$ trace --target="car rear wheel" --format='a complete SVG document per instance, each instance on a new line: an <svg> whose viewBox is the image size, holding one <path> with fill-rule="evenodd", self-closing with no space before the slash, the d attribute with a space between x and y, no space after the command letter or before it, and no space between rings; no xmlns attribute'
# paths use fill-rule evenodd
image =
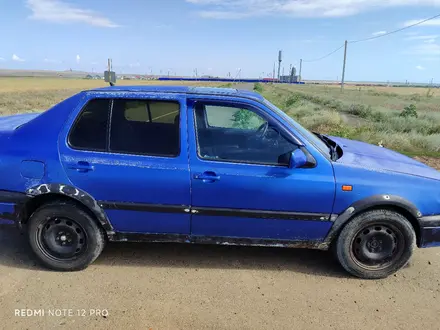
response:
<svg viewBox="0 0 440 330"><path fill-rule="evenodd" d="M44 205L37 209L31 216L28 223L28 235L30 244L33 251L42 264L50 269L62 271L72 271L84 269L98 257L102 251L105 245L105 236L103 231L97 224L87 211L73 203L59 202Z"/></svg>
<svg viewBox="0 0 440 330"><path fill-rule="evenodd" d="M336 241L335 250L337 258L342 266L353 275L361 278L370 279L384 278L394 273L406 265L410 259L412 255L416 240L414 231L408 220L400 214L389 210L371 210L356 216L344 227Z"/></svg>

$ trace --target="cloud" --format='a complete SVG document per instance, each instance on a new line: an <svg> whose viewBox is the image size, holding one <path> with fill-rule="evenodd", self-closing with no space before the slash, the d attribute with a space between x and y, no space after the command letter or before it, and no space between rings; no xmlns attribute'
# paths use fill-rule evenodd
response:
<svg viewBox="0 0 440 330"><path fill-rule="evenodd" d="M440 6L440 0L389 0L387 1L379 0L278 0L184 0L200 9L197 13L200 17L216 19L237 19L255 16L280 15L299 17L338 17L355 15L362 12L371 11L380 8L411 7L427 7Z"/></svg>
<svg viewBox="0 0 440 330"><path fill-rule="evenodd" d="M407 52L410 54L426 56L435 56L440 55L440 45L439 45L435 43L424 43L414 47Z"/></svg>
<svg viewBox="0 0 440 330"><path fill-rule="evenodd" d="M21 58L15 54L14 55L13 53L12 58L13 61L24 62L25 60Z"/></svg>
<svg viewBox="0 0 440 330"><path fill-rule="evenodd" d="M81 57L80 59L80 55L76 55L76 62L79 63L80 63Z"/></svg>
<svg viewBox="0 0 440 330"><path fill-rule="evenodd" d="M387 31L378 31L373 33L372 32L372 36L378 36L383 35L387 33Z"/></svg>
<svg viewBox="0 0 440 330"><path fill-rule="evenodd" d="M0 61L5 61L5 58L0 57Z"/></svg>
<svg viewBox="0 0 440 330"><path fill-rule="evenodd" d="M409 36L416 36L420 33L413 31L409 31L411 32L407 32L406 35Z"/></svg>
<svg viewBox="0 0 440 330"><path fill-rule="evenodd" d="M425 70L425 68L423 66L419 65L418 64L415 68L419 70Z"/></svg>
<svg viewBox="0 0 440 330"><path fill-rule="evenodd" d="M57 63L61 63L61 61L52 59L45 58L43 61L46 63L55 63L53 64Z"/></svg>
<svg viewBox="0 0 440 330"><path fill-rule="evenodd" d="M435 39L439 36L437 35L415 35L411 36L405 39L410 40L422 40L431 39Z"/></svg>
<svg viewBox="0 0 440 330"><path fill-rule="evenodd" d="M419 26L440 26L440 19L433 19L429 21L427 21L418 25ZM404 22L403 26L409 26L417 23L427 18L422 19L424 18L416 20L411 20ZM435 2L437 2L436 0Z"/></svg>
<svg viewBox="0 0 440 330"><path fill-rule="evenodd" d="M85 23L94 26L110 28L114 28L119 26L107 18L102 16L98 13L87 9L82 9L61 0L27 0L26 3L27 7L33 12L29 17L32 19L46 21L56 23Z"/></svg>
<svg viewBox="0 0 440 330"><path fill-rule="evenodd" d="M157 24L159 25L155 25L154 28L157 29L161 29L165 30L166 29L172 29L173 27L173 25L167 24Z"/></svg>

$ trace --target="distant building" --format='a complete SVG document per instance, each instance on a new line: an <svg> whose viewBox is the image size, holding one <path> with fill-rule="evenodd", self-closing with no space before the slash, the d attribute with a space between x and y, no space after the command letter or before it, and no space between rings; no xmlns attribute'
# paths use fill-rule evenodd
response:
<svg viewBox="0 0 440 330"><path fill-rule="evenodd" d="M296 76L280 76L280 82L285 83L295 83L299 81L298 76L294 75Z"/></svg>

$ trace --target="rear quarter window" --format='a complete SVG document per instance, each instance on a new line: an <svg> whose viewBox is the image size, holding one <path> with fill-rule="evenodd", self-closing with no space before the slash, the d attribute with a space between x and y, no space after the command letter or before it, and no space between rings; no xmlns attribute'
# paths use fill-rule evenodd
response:
<svg viewBox="0 0 440 330"><path fill-rule="evenodd" d="M108 122L111 99L93 99L86 104L75 121L70 132L68 141L70 146L76 149L102 151L106 151Z"/></svg>

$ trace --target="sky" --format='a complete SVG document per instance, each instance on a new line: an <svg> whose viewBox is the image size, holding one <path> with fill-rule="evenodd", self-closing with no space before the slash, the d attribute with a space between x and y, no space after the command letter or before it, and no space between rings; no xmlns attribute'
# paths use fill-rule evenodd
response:
<svg viewBox="0 0 440 330"><path fill-rule="evenodd" d="M283 51L282 71L287 72L291 64L299 70L299 61L303 58L302 79L341 79L343 48L319 61L311 61L322 57L343 45L345 40L349 41L347 49L346 80L357 81L379 81L440 82L440 17L400 32L367 41L355 43L351 41L382 35L440 13L440 0L127 0L123 1L95 0L0 0L0 69L32 69L93 71L101 74L106 68L107 58L112 58L114 72L125 73L194 75L195 69L199 75L254 77L270 77L279 51Z"/></svg>

